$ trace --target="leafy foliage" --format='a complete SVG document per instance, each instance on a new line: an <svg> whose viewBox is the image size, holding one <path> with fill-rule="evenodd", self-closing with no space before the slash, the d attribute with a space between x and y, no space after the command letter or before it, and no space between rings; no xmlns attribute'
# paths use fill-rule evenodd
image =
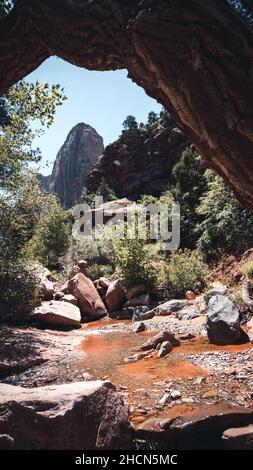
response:
<svg viewBox="0 0 253 470"><path fill-rule="evenodd" d="M253 214L243 207L235 197L232 192L225 184L221 178L208 171L206 172L207 185L207 190L201 199L197 212L202 217L202 221L197 225L198 242L198 246L202 251L206 257L213 258L220 256L221 252L234 253L238 253L247 248L247 246L253 242Z"/></svg>
<svg viewBox="0 0 253 470"><path fill-rule="evenodd" d="M79 198L78 202L87 204L92 210L95 206L95 197L102 197L103 199L103 203L109 202L117 199L114 190L109 187L104 178L102 178L100 183L95 193L90 192L89 193L85 187L80 197Z"/></svg>
<svg viewBox="0 0 253 470"><path fill-rule="evenodd" d="M242 274L248 278L251 279L253 279L253 261L250 261L243 265L243 266L241 270Z"/></svg>
<svg viewBox="0 0 253 470"><path fill-rule="evenodd" d="M87 273L90 278L94 281L100 278L101 277L105 277L110 278L114 271L112 266L110 265L106 265L94 263L88 268Z"/></svg>
<svg viewBox="0 0 253 470"><path fill-rule="evenodd" d="M45 199L42 211L35 229L34 234L27 247L27 251L30 256L49 268L57 268L59 261L59 257L65 255L69 246L70 240L70 228L68 220L68 215L61 206L54 195L48 195Z"/></svg>
<svg viewBox="0 0 253 470"><path fill-rule="evenodd" d="M196 226L200 219L197 209L200 202L200 199L207 187L205 176L206 167L202 162L200 158L191 148L187 148L182 154L181 158L174 167L172 172L173 178L173 182L171 190L172 195L175 201L180 204L181 218L181 247L193 249L196 245L197 237L196 230Z"/></svg>
<svg viewBox="0 0 253 470"><path fill-rule="evenodd" d="M158 114L153 111L151 111L148 115L148 125L152 125L156 123L157 122L159 118Z"/></svg>
<svg viewBox="0 0 253 470"><path fill-rule="evenodd" d="M135 117L131 115L129 115L124 121L122 125L124 130L134 130L138 129L138 124Z"/></svg>
<svg viewBox="0 0 253 470"><path fill-rule="evenodd" d="M182 250L178 250L173 253L169 261L163 268L160 277L161 284L167 291L169 297L173 298L184 297L187 290L191 290L197 293L200 292L204 285L206 276L208 272L201 255L198 251Z"/></svg>
<svg viewBox="0 0 253 470"><path fill-rule="evenodd" d="M0 303L7 306L9 308L9 312L5 320L8 320L12 322L18 321L19 322L26 320L28 314L36 304L38 299L38 294L37 287L38 281L35 273L32 267L28 264L27 259L21 257L21 256L13 258L6 258L1 252L0 257Z"/></svg>
<svg viewBox="0 0 253 470"><path fill-rule="evenodd" d="M35 135L31 128L32 121L38 120L42 126L51 126L57 108L65 98L63 91L59 85L51 86L38 84L28 84L22 81L10 89L7 95L1 97L0 106L0 241L1 248L0 261L0 304L5 304L11 308L11 319L22 318L32 307L36 299L36 291L37 279L30 266L25 247L34 234L44 206L47 200L40 190L36 177L28 169L30 163L38 162L40 158L40 153L38 149L33 149L32 146Z"/></svg>
<svg viewBox="0 0 253 470"><path fill-rule="evenodd" d="M11 190L20 185L20 179L24 170L27 169L27 164L31 162L38 162L41 156L39 150L32 148L32 143L35 135L31 128L31 122L34 120L39 120L40 124L48 127L52 124L56 109L66 98L63 94L63 90L59 85L55 85L50 88L48 84L41 85L38 82L29 84L23 81L10 89L7 94L1 100L2 116L4 112L5 117L0 128L0 189ZM39 131L35 134L40 134L43 131Z"/></svg>
<svg viewBox="0 0 253 470"><path fill-rule="evenodd" d="M156 276L156 271L152 264L152 259L145 245L145 241L140 239L121 239L114 241L115 263L116 271L126 279L128 283L133 284L131 283L139 282L151 285L155 282Z"/></svg>

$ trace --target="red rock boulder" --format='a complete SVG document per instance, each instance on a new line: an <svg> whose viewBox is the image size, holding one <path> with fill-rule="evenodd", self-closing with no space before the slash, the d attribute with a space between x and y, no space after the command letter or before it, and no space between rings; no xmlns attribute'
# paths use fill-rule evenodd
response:
<svg viewBox="0 0 253 470"><path fill-rule="evenodd" d="M31 388L24 388L0 383L0 406L3 411L0 422L0 448L5 449L64 450L112 450L129 449L131 444L131 431L128 411L124 404L122 399L110 382L96 381L76 382L68 384Z"/></svg>
<svg viewBox="0 0 253 470"><path fill-rule="evenodd" d="M70 294L71 294L77 299L77 303L82 315L82 319L93 320L97 320L107 315L107 311L105 306L96 289L92 281L83 274L78 272L73 278L69 280L68 285Z"/></svg>
<svg viewBox="0 0 253 470"><path fill-rule="evenodd" d="M122 280L123 279L118 279L112 282L111 282L106 293L106 303L108 307L109 312L115 311L121 308L126 300L127 300L124 291L124 284Z"/></svg>

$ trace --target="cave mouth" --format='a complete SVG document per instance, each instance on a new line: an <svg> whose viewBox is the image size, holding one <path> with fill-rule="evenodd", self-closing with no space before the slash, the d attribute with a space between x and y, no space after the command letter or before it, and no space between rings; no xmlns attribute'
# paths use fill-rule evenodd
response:
<svg viewBox="0 0 253 470"><path fill-rule="evenodd" d="M141 2L137 0L126 1L108 0L105 8L101 8L100 1L84 2L61 2L61 9L58 0L37 0L33 2L17 0L12 12L1 20L0 69L6 71L0 78L0 92L4 93L12 85L43 63L48 57L57 56L86 69L101 71L127 69L131 79L162 104L170 113L180 129L186 134L211 168L224 178L240 200L249 208L253 208L253 195L252 191L253 173L251 162L252 150L252 44L252 0L211 0L205 3L195 0L189 2L145 0Z"/></svg>

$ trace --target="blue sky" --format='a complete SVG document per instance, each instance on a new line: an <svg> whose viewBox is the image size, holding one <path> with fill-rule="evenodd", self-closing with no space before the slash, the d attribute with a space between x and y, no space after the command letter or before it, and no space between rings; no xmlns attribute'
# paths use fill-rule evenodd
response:
<svg viewBox="0 0 253 470"><path fill-rule="evenodd" d="M29 81L49 82L49 84L60 83L64 88L68 100L64 102L63 106L58 108L54 123L41 138L36 139L35 144L41 149L43 158L41 164L40 171L45 175L49 174L57 153L71 128L79 122L84 122L93 126L104 139L105 146L119 137L122 127L122 123L127 115L133 114L139 122L146 122L148 113L152 110L158 113L161 109L161 105L155 100L146 95L143 89L139 87L128 78L126 70L111 72L98 72L85 70L72 65L57 58L51 58L46 61L35 71L25 79Z"/></svg>

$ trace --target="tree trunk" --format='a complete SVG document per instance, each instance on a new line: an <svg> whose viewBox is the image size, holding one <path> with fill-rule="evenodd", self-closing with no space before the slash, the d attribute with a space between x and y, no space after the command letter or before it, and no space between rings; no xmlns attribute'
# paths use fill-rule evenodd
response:
<svg viewBox="0 0 253 470"><path fill-rule="evenodd" d="M48 56L56 55L74 64L93 70L111 70L127 68L131 78L168 109L179 126L196 146L208 165L219 173L230 185L242 201L253 210L253 107L252 103L253 87L253 35L249 26L235 13L225 0L87 0L18 0L13 13L0 24L0 92L4 93L8 87L34 69Z"/></svg>

